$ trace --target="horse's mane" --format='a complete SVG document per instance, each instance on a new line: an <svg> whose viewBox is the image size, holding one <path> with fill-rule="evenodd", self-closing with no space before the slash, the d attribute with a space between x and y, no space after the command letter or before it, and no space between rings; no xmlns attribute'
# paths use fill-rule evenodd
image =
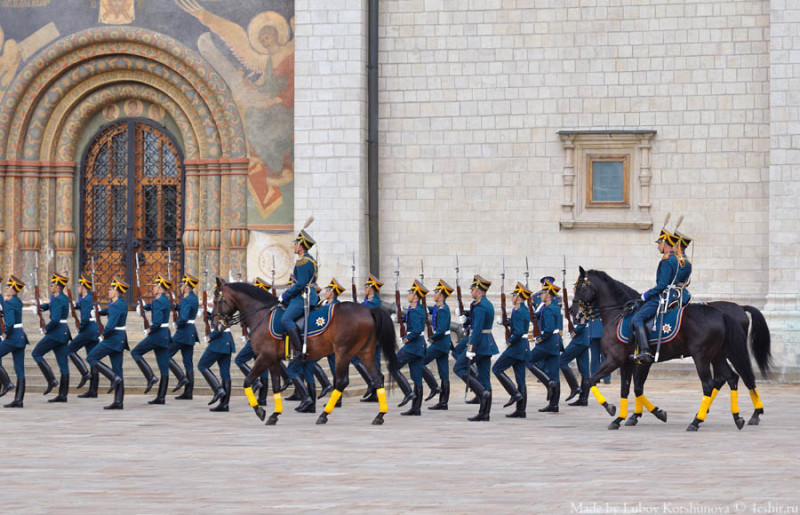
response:
<svg viewBox="0 0 800 515"><path fill-rule="evenodd" d="M277 301L276 297L261 288L245 282L226 283L226 285L234 291L237 292L243 293L256 300L261 301L269 305L275 304Z"/></svg>
<svg viewBox="0 0 800 515"><path fill-rule="evenodd" d="M637 291L618 280L614 279L605 272L598 270L588 270L587 275L591 274L593 275L602 281L608 284L611 293L615 298L619 298L623 300L627 300L639 297L640 294Z"/></svg>

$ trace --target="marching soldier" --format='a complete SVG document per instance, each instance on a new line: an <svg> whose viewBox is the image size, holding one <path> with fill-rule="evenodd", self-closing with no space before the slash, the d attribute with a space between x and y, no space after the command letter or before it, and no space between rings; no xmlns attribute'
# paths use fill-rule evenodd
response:
<svg viewBox="0 0 800 515"><path fill-rule="evenodd" d="M306 295L309 306L317 305L318 301L317 292L309 286L316 281L317 273L317 263L308 252L316 242L302 229L295 239L294 252L299 256L295 263L292 275L295 281L291 287L281 294L280 302L287 306L281 320L282 325L290 341L295 352L291 358L287 356L290 361L304 359L303 352L303 342L296 320L304 315L305 308L304 304Z"/></svg>
<svg viewBox="0 0 800 515"><path fill-rule="evenodd" d="M236 350L229 326L220 332L220 327L215 320L211 320L215 327L208 336L208 346L198 362L198 369L214 392L214 395L208 406L220 401L217 406L208 410L214 412L228 412L232 386L230 371L231 354ZM222 385L209 367L217 362L222 380ZM266 383L261 388L267 390Z"/></svg>
<svg viewBox="0 0 800 515"><path fill-rule="evenodd" d="M448 406L450 390L449 369L449 355L452 344L450 334L451 312L445 300L453 293L454 289L441 279L434 289L434 297L435 305L429 308L432 317L431 322L434 331L429 340L429 345L426 351L424 362L425 367L432 361L436 361L438 373L441 383L438 403L427 408L431 410L447 410Z"/></svg>
<svg viewBox="0 0 800 515"><path fill-rule="evenodd" d="M143 357L144 354L151 351L155 353L158 367L160 372L160 379L158 393L156 398L148 402L148 404L164 404L169 380L169 347L170 335L168 327L170 311L170 304L166 294L173 284L160 274L158 274L153 284L153 302L144 305L144 311L152 311L152 321L147 335L130 353L142 372L148 383L145 393L147 393L157 381L152 369Z"/></svg>
<svg viewBox="0 0 800 515"><path fill-rule="evenodd" d="M199 307L199 301L194 291L199 282L197 278L184 272L180 289L182 297L176 309L178 313L175 332L172 338L172 342L169 346L170 361L169 366L178 380L177 384L173 391L177 391L181 386L185 386L184 392L174 398L182 400L191 400L193 396L194 377L193 362L193 353L194 345L199 342L196 326L196 319ZM180 349L185 373L173 358Z"/></svg>
<svg viewBox="0 0 800 515"><path fill-rule="evenodd" d="M86 348L87 356L99 342L98 328L94 312L94 304L92 292L93 282L82 274L79 279L79 298L76 305L80 312L80 321L77 334L69 345L69 356L78 370L82 371L87 368L77 353L81 348ZM99 380L99 372L93 366L89 375L89 388L87 392L77 396L80 398L96 398ZM78 387L83 385L85 375Z"/></svg>
<svg viewBox="0 0 800 515"><path fill-rule="evenodd" d="M423 336L425 329L426 314L421 302L421 298L426 295L428 291L418 280L414 280L408 294L408 305L405 315L405 321L407 329L407 334L403 341L404 345L397 354L398 369L394 372L399 385L408 384L399 369L407 364L414 385L413 393L409 390L400 406L404 405L409 399L413 401L410 409L400 414L406 416L420 416L423 390L422 383L422 377L423 359L425 355L425 344Z"/></svg>
<svg viewBox="0 0 800 515"><path fill-rule="evenodd" d="M325 289L323 289L321 294L323 305L340 304L338 297L346 289L333 277ZM315 375L319 381L322 388L319 396L323 397L334 390L331 382L317 361L315 364ZM335 353L332 353L327 356L327 361L334 382L336 377L335 362ZM341 407L341 396L335 406L336 407Z"/></svg>
<svg viewBox="0 0 800 515"><path fill-rule="evenodd" d="M32 352L32 357L39 367L48 383L47 388L43 395L48 394L55 386L59 386L59 394L47 402L67 402L67 397L69 386L68 348L69 334L67 323L67 319L69 311L69 301L62 291L68 281L67 277L57 273L53 273L50 281L51 293L51 302L42 304L40 308L44 311L50 310L50 321L44 328L45 337L41 339ZM51 351L55 354L61 376L60 383L56 381L52 370L43 356Z"/></svg>
<svg viewBox="0 0 800 515"><path fill-rule="evenodd" d="M601 347L601 342L603 331L603 323L599 311L593 306L588 315L588 327L590 343L590 375L593 375L604 358ZM610 375L603 379L606 384L610 383Z"/></svg>
<svg viewBox="0 0 800 515"><path fill-rule="evenodd" d="M108 293L110 301L108 308L100 311L99 315L108 317L100 341L92 350L87 357L90 366L95 368L109 380L111 384L108 393L114 392L114 400L112 404L103 408L110 410L123 409L124 391L124 384L122 363L124 350L129 349L126 328L128 305L120 296L129 290L129 285L121 279L114 277L109 287ZM108 355L112 364L111 369L99 360Z"/></svg>
<svg viewBox="0 0 800 515"><path fill-rule="evenodd" d="M471 375L467 375L470 386L476 393L479 399L480 407L478 414L468 419L470 421L489 421L492 401L492 394L490 376L491 356L497 354L499 350L494 340L491 329L494 319L494 307L485 295L492 283L479 275L475 275L471 287L471 295L476 302L471 309L472 330L465 354L467 359L474 362L477 369L477 379Z"/></svg>
<svg viewBox="0 0 800 515"><path fill-rule="evenodd" d="M526 288L522 283L518 282L512 294L513 309L510 319L511 335L507 342L507 348L496 362L492 371L509 394L511 399L503 406L507 407L516 403L515 411L505 416L511 418L526 418L527 392L525 381L525 366L529 350L527 338L531 319L530 313L524 302L531 296L532 291ZM513 366L516 382L516 387L504 371Z"/></svg>
<svg viewBox="0 0 800 515"><path fill-rule="evenodd" d="M235 358L234 362L246 378L249 375L252 369L247 363L255 357L249 338L243 336L244 345ZM258 405L265 406L267 401L267 396L269 389L269 373L266 369L263 374L257 380L253 387L254 390L258 390ZM270 292L272 286L258 276L253 284L264 291ZM213 318L213 311L211 315Z"/></svg>
<svg viewBox="0 0 800 515"><path fill-rule="evenodd" d="M588 406L589 383L588 379L591 375L589 371L589 329L587 321L582 314L578 314L575 320L574 332L571 334L572 338L569 344L561 355L560 360L560 367L562 371L569 368L569 364L572 360L576 361L579 372L581 375L581 383L579 387L572 390L570 394L564 401L568 402L576 395L580 395L577 400L569 404L572 406ZM568 377L566 373L564 377Z"/></svg>
<svg viewBox="0 0 800 515"><path fill-rule="evenodd" d="M378 294L381 288L384 284L370 273L365 283L363 305L371 309L381 307L381 301ZM376 393L370 386L371 382L369 373L358 357L353 357L351 363L356 369L362 377L368 386L366 392L361 398L361 402L379 402ZM380 346L376 346L375 357L376 366L379 374L381 370L380 364L381 354Z"/></svg>
<svg viewBox="0 0 800 515"><path fill-rule="evenodd" d="M11 403L4 405L5 408L23 408L23 403L26 386L25 369L24 364L25 346L29 343L23 328L22 317L22 303L18 297L19 293L26 284L13 275L10 275L6 283L6 288L4 294L3 313L5 324L4 336L0 344L0 359L7 354L12 354L14 368L17 379L15 398ZM5 385L3 390L8 391Z"/></svg>
<svg viewBox="0 0 800 515"><path fill-rule="evenodd" d="M537 310L536 319L541 335L535 339L535 346L530 355L530 361L534 363L541 361L544 367L544 373L555 383L549 396L549 405L539 410L541 412L559 412L558 404L560 395L559 364L559 357L561 346L561 336L559 330L561 318L561 311L558 303L554 301L561 289L550 281L550 277L543 279L544 285L541 297L542 302Z"/></svg>

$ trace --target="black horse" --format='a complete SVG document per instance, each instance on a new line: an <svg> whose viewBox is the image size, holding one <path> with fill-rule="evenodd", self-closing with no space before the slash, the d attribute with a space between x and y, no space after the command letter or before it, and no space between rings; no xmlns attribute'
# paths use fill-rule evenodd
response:
<svg viewBox="0 0 800 515"><path fill-rule="evenodd" d="M726 360L730 360L739 373L748 380L752 374L746 343L746 336L740 325L720 310L704 304L689 304L686 308L680 330L673 340L661 346L658 362L689 356L693 358L703 388L703 397L699 411L686 430L695 432L705 418L714 396L715 382L711 371L712 365L719 379L733 380ZM621 367L621 398L619 415L608 428L617 429L627 416L627 399L630 388L631 377L635 375L635 411L641 412L641 407L645 407L661 420L666 421L666 413L654 406L642 393L650 366L636 364L629 358L633 351L628 345L619 341L616 335L616 322L624 313L624 307L639 298L638 292L609 276L604 272L595 270L585 271L581 266L573 302L582 308L595 307L600 313L605 327L601 343L606 358L589 380L591 390L600 404L613 416L616 412L614 405L609 405L596 386L599 379ZM757 406L761 404L755 387L751 392ZM738 405L734 418L738 428L743 422L737 421ZM732 410L735 403L732 396Z"/></svg>

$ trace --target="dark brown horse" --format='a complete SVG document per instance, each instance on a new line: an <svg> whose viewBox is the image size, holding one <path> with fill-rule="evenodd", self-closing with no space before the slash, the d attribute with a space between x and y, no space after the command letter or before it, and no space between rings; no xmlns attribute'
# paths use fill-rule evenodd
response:
<svg viewBox="0 0 800 515"><path fill-rule="evenodd" d="M371 424L378 425L383 424L383 417L388 410L382 374L378 370L373 356L379 343L391 371L397 369L396 346L396 337L391 319L386 312L350 302L337 304L328 328L320 335L307 339L307 359L313 361L334 353L336 362L335 388L323 412L317 420L317 424L324 424L349 382L348 372L351 359L357 355L368 371L373 387L378 395L380 411ZM222 278L217 278L214 301L217 314L223 325L229 326L242 322L248 326L250 340L256 360L249 375L245 378L244 387L249 403L259 418L263 421L267 413L258 404L251 388L257 379L269 368L275 399L275 410L266 421L267 425L274 425L282 411L282 401L279 389L281 360L285 358L285 344L283 339L276 339L271 336L267 321L268 315L279 306L277 298L264 290L247 283L226 283Z"/></svg>
<svg viewBox="0 0 800 515"><path fill-rule="evenodd" d="M659 362L687 356L692 356L702 385L703 397L699 411L687 430L696 431L704 420L713 399L715 385L711 371L712 364L720 377L724 377L726 373L726 359L730 359L737 371L745 377L752 373L746 346L746 335L739 324L719 310L704 304L690 304L686 308L680 330L674 340L661 345ZM627 416L627 399L630 388L631 377L636 373L636 409L640 411L640 404L662 420L666 421L666 414L654 406L643 394L643 388L650 366L637 365L629 358L633 352L630 346L619 341L616 335L616 324L623 312L625 305L639 298L638 292L609 276L605 272L593 270L587 271L580 267L574 300L576 305L597 308L603 320L604 328L601 344L606 358L589 380L591 390L600 404L613 416L617 409L608 403L596 387L598 380L616 369L621 368L621 396L619 416L610 424L609 429L618 429L620 424ZM755 394L754 403L761 403L755 388L750 395Z"/></svg>

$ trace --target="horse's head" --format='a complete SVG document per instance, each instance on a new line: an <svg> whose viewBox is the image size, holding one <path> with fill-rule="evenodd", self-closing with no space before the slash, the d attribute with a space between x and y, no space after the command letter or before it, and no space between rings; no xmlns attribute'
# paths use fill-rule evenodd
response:
<svg viewBox="0 0 800 515"><path fill-rule="evenodd" d="M575 287L575 291L573 301L571 308L573 316L577 315L574 310L579 310L587 319L596 301L598 292L596 285L592 283L588 273L581 267L579 267L579 276Z"/></svg>
<svg viewBox="0 0 800 515"><path fill-rule="evenodd" d="M233 315L239 310L233 299L230 291L225 280L221 277L217 277L214 292L214 296L213 309L218 321L225 326L231 325Z"/></svg>

